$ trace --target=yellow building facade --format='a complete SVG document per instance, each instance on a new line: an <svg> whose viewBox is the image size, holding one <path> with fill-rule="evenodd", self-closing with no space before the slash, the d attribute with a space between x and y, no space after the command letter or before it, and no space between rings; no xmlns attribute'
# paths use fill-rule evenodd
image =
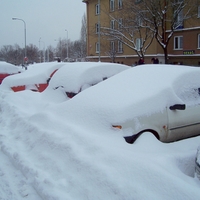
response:
<svg viewBox="0 0 200 200"><path fill-rule="evenodd" d="M86 4L87 28L87 59L90 61L95 61L110 62L123 63L132 66L139 60L138 54L132 49L128 46L103 34L100 34L100 27L109 27L114 29L117 25L119 29L119 23L115 24L116 18L120 20L120 16L123 11L123 5L126 0L82 0L82 2ZM177 64L191 65L196 66L200 66L200 4L196 10L196 17L190 19L186 21L183 21L183 27L174 31L173 35L170 40L167 50L168 50L168 63ZM151 59L156 56L159 60L159 63L165 63L164 54L163 50L154 37L153 41L146 51L144 57L146 63L151 63ZM168 37L169 31L167 30L168 26L166 23L165 37Z"/></svg>

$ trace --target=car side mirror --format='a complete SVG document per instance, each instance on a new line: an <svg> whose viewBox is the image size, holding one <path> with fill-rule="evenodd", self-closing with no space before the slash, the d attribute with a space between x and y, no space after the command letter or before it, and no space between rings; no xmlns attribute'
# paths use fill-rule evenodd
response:
<svg viewBox="0 0 200 200"><path fill-rule="evenodd" d="M174 105L169 107L170 110L185 110L186 109L186 105L184 104L176 104Z"/></svg>

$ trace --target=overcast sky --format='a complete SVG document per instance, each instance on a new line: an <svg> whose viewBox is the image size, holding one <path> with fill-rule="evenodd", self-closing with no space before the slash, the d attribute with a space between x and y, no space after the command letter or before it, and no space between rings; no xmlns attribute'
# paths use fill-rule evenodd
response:
<svg viewBox="0 0 200 200"><path fill-rule="evenodd" d="M50 45L56 46L58 38L64 39L68 38L72 41L79 39L80 35L82 17L86 11L86 5L80 0L0 0L0 48L4 45L12 45L17 44L23 47L25 43L24 30L24 25L23 21L17 20L11 20L15 17L24 20L26 24L26 35L27 45L33 44L39 47L39 40L41 41L40 45L45 45L46 47Z"/></svg>

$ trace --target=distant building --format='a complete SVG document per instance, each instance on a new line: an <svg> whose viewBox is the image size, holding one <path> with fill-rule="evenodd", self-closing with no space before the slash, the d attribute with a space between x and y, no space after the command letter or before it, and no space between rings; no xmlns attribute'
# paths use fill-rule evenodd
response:
<svg viewBox="0 0 200 200"><path fill-rule="evenodd" d="M123 22L123 16L119 14L124 10L123 3L128 0L82 0L82 2L86 3L87 13L87 59L91 61L96 61L100 60L103 62L112 62L123 63L131 66L139 61L139 57L136 52L121 42L116 40L117 39L113 40L100 33L100 27L109 27L113 29L119 29L120 25L119 21ZM196 16L186 21L182 19L182 15L178 15L178 20L182 20L182 25L177 29L175 30L167 48L168 52L168 63L189 65L200 66L200 5L198 5L196 9ZM163 50L156 40L157 39L153 39L153 41L145 53L144 57L145 59L145 63L152 63L151 61L153 57L157 57L160 63L165 63L164 54ZM166 26L165 37L168 37L169 33L169 26L167 23ZM135 38L136 45L140 46L140 38ZM118 19L118 23L116 23L116 18ZM138 0L134 2L142 2ZM182 2L182 0L177 1Z"/></svg>

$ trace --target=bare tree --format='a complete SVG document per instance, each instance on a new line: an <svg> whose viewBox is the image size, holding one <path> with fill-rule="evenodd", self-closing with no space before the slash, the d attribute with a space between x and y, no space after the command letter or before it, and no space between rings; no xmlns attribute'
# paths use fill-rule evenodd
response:
<svg viewBox="0 0 200 200"><path fill-rule="evenodd" d="M111 40L107 39L108 40L107 41L101 44L102 49L103 49L105 54L110 58L112 63L114 63L117 56L119 52L118 45L118 41L113 39ZM107 38L101 38L105 40L107 40L105 39Z"/></svg>
<svg viewBox="0 0 200 200"><path fill-rule="evenodd" d="M56 57L61 58L59 59L64 60L66 57L66 53L67 55L66 50L66 39L62 39L60 37L57 44L56 53Z"/></svg>
<svg viewBox="0 0 200 200"><path fill-rule="evenodd" d="M1 49L1 57L2 57L4 61L8 62L12 62L11 53L13 51L13 47L10 45L4 45Z"/></svg>
<svg viewBox="0 0 200 200"><path fill-rule="evenodd" d="M32 63L37 62L39 62L39 51L38 47L32 44L31 44L27 46L27 52L28 62Z"/></svg>
<svg viewBox="0 0 200 200"><path fill-rule="evenodd" d="M128 0L127 5L128 5L130 10L135 13L135 15L140 17L145 24L150 30L153 34L158 43L162 48L164 53L165 59L165 63L169 62L168 61L168 50L167 52L169 42L172 37L174 33L177 29L183 28L184 22L195 16L197 16L197 8L199 4L200 6L200 0L148 0L136 1L139 3L135 3L135 1Z"/></svg>
<svg viewBox="0 0 200 200"><path fill-rule="evenodd" d="M13 54L10 59L13 60L11 62L16 65L19 65L23 63L24 55L24 50L21 48L20 47L18 44L16 44L12 47L13 49Z"/></svg>
<svg viewBox="0 0 200 200"><path fill-rule="evenodd" d="M104 26L102 27L101 25L101 36L106 36L107 41L111 41L113 40L122 43L127 46L134 51L135 51L138 56L143 58L146 52L146 51L151 44L154 38L154 33L146 22L147 21L143 21L142 16L135 12L135 10L130 8L130 2L125 2L124 1L123 9L116 15L114 12L113 14L105 10L101 7L102 8L102 12L106 13L109 17L110 22L109 27ZM136 2L134 1L130 1L132 2Z"/></svg>
<svg viewBox="0 0 200 200"><path fill-rule="evenodd" d="M87 22L86 15L85 12L82 18L82 23L80 36L80 40L81 50L80 55L81 53L80 57L82 58L85 58L87 54L86 46L87 30Z"/></svg>
<svg viewBox="0 0 200 200"><path fill-rule="evenodd" d="M7 45L3 46L0 50L0 56L4 61L17 65L22 65L24 62L24 49L20 48L21 47L17 44L16 44L12 46L11 45ZM27 55L29 59L28 63L29 62L38 62L38 58L39 52L38 48L35 45L31 44L27 46Z"/></svg>
<svg viewBox="0 0 200 200"><path fill-rule="evenodd" d="M49 62L54 61L54 52L55 50L51 45L47 47L46 53L46 57L48 62L51 61Z"/></svg>

